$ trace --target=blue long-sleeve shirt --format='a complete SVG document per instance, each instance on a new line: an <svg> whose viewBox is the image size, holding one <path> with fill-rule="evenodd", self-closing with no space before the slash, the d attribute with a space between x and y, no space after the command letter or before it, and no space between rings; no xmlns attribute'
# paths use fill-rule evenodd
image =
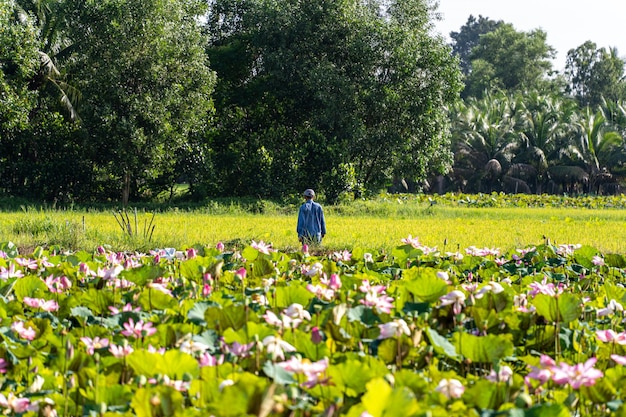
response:
<svg viewBox="0 0 626 417"><path fill-rule="evenodd" d="M298 237L314 238L319 242L326 233L326 227L324 213L321 205L312 200L308 200L302 204L299 210L297 229Z"/></svg>

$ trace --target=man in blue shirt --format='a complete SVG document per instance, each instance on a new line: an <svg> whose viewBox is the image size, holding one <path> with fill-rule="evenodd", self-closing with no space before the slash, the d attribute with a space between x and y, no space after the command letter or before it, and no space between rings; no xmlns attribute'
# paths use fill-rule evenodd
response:
<svg viewBox="0 0 626 417"><path fill-rule="evenodd" d="M315 192L311 189L306 189L304 193L305 202L301 206L299 210L297 229L298 238L302 244L312 244L310 243L320 244L322 239L326 233L326 227L324 213L321 205L313 201L315 197Z"/></svg>

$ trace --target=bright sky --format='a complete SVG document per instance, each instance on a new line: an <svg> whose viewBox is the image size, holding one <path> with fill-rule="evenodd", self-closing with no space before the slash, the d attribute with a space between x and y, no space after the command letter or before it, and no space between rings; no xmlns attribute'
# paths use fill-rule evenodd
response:
<svg viewBox="0 0 626 417"><path fill-rule="evenodd" d="M439 10L443 20L436 23L436 28L449 42L449 32L454 31L458 32L471 14L477 17L481 15L492 20L502 20L506 23L511 23L517 31L527 32L539 28L547 32L547 43L558 52L553 68L560 70L564 69L566 56L568 51L581 45L588 40L595 42L598 47L616 47L621 58L626 57L626 35L624 28L626 21L626 0L439 0Z"/></svg>

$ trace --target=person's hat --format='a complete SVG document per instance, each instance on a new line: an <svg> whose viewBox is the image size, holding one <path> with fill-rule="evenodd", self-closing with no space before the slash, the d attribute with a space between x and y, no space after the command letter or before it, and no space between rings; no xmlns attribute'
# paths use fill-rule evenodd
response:
<svg viewBox="0 0 626 417"><path fill-rule="evenodd" d="M314 190L310 189L306 189L303 194L306 197L311 197L311 198L315 197L315 193Z"/></svg>

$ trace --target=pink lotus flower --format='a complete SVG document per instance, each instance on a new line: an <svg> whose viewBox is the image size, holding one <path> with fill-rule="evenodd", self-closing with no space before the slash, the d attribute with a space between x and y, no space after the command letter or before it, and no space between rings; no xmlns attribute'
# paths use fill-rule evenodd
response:
<svg viewBox="0 0 626 417"><path fill-rule="evenodd" d="M55 300L48 300L37 298L24 297L23 300L24 304L30 307L35 308L39 308L47 312L51 312L56 311L60 308L58 304Z"/></svg>
<svg viewBox="0 0 626 417"><path fill-rule="evenodd" d="M450 399L454 399L459 398L464 394L465 388L459 380L455 379L445 379L445 378L440 381L438 385L435 389L435 391L440 392Z"/></svg>
<svg viewBox="0 0 626 417"><path fill-rule="evenodd" d="M302 319L296 318L292 318L282 313L280 319L273 311L267 310L263 316L267 324L278 327L282 329L294 329L298 327L302 323Z"/></svg>
<svg viewBox="0 0 626 417"><path fill-rule="evenodd" d="M238 358L242 358L247 357L251 355L251 351L254 346L254 341L246 344L241 344L238 342L234 342L231 344L223 344L223 352L230 353Z"/></svg>
<svg viewBox="0 0 626 417"><path fill-rule="evenodd" d="M592 263L597 266L604 266L605 264L605 262L603 258L597 255L592 258Z"/></svg>
<svg viewBox="0 0 626 417"><path fill-rule="evenodd" d="M552 378L553 374L553 369L556 365L555 361L550 357L546 355L541 355L540 360L540 367L530 366L531 370L525 378L527 385L530 385L529 382L530 379L538 380L542 385Z"/></svg>
<svg viewBox="0 0 626 417"><path fill-rule="evenodd" d="M207 366L212 367L220 365L224 363L224 355L220 355L219 357L210 355L208 352L204 352L199 356L198 361L200 367L204 367Z"/></svg>
<svg viewBox="0 0 626 417"><path fill-rule="evenodd" d="M596 331L597 338L603 342L608 343L616 343L620 345L626 345L626 332L617 333L611 329L603 330Z"/></svg>
<svg viewBox="0 0 626 417"><path fill-rule="evenodd" d="M597 312L597 316L600 317L611 315L612 315L616 312L623 312L624 310L623 306L620 303L613 299L611 299L608 305L604 308L598 310Z"/></svg>
<svg viewBox="0 0 626 417"><path fill-rule="evenodd" d="M291 373L302 374L307 378L301 385L310 389L318 385L325 384L328 382L328 378L323 378L324 375L329 365L328 357L316 362L308 362L294 356L287 361L277 363L276 365Z"/></svg>
<svg viewBox="0 0 626 417"><path fill-rule="evenodd" d="M333 252L332 255L333 260L337 262L346 262L351 260L351 258L352 254L348 251L344 250L340 252Z"/></svg>
<svg viewBox="0 0 626 417"><path fill-rule="evenodd" d="M449 293L441 297L440 296L441 306L439 307L443 307L449 305L453 305L453 312L455 315L459 315L465 305L466 296L462 291L458 290L454 290Z"/></svg>
<svg viewBox="0 0 626 417"><path fill-rule="evenodd" d="M141 320L137 323L130 317L128 322L123 324L124 330L120 333L128 337L143 338L141 337L150 336L156 333L157 329L153 327L153 323L149 322L145 323Z"/></svg>
<svg viewBox="0 0 626 417"><path fill-rule="evenodd" d="M593 367L598 359L594 357L589 359L583 364L578 364L571 366L567 364L563 363L553 369L554 373L552 379L556 383L560 385L569 384L574 389L578 389L582 386L591 386L595 384L597 379L603 377L603 372Z"/></svg>
<svg viewBox="0 0 626 417"><path fill-rule="evenodd" d="M509 366L503 365L505 366L501 366L499 372L497 373L492 369L490 373L486 378L488 380L496 383L499 382L508 382L512 378L513 374L512 370Z"/></svg>
<svg viewBox="0 0 626 417"><path fill-rule="evenodd" d="M279 338L275 336L268 336L263 339L262 343L265 347L267 353L271 355L272 360L280 359L285 360L284 352L294 352L297 350L292 345Z"/></svg>
<svg viewBox="0 0 626 417"><path fill-rule="evenodd" d="M311 317L310 313L306 310L304 308L301 304L294 303L290 305L290 306L283 310L283 314L293 319L297 319L310 321Z"/></svg>
<svg viewBox="0 0 626 417"><path fill-rule="evenodd" d="M235 273L235 276L239 278L242 282L246 277L247 270L243 267L240 267Z"/></svg>
<svg viewBox="0 0 626 417"><path fill-rule="evenodd" d="M402 319L397 319L390 322L378 325L380 332L378 339L385 339L393 337L399 337L403 334L410 336L411 332L406 322Z"/></svg>
<svg viewBox="0 0 626 417"><path fill-rule="evenodd" d="M504 289L501 284L498 283L494 281L491 281L485 285L475 294L475 298L478 299L482 298L484 295L490 292L494 294L498 294L504 291Z"/></svg>
<svg viewBox="0 0 626 417"><path fill-rule="evenodd" d="M317 285L307 284L306 289L310 292L314 294L318 298L321 300L329 301L335 298L335 290Z"/></svg>
<svg viewBox="0 0 626 417"><path fill-rule="evenodd" d="M6 374L8 367L9 369L9 364L4 358L0 358L0 373L4 374L5 372Z"/></svg>
<svg viewBox="0 0 626 417"><path fill-rule="evenodd" d="M27 268L31 270L37 270L39 266L38 265L37 260L28 258L18 257L14 259L16 263L21 266Z"/></svg>
<svg viewBox="0 0 626 417"><path fill-rule="evenodd" d="M410 233L407 238L405 238L401 239L401 242L407 245L409 245L416 249L420 247L420 243L418 237L412 237L412 235Z"/></svg>
<svg viewBox="0 0 626 417"><path fill-rule="evenodd" d="M71 288L72 284L70 280L65 276L55 277L51 275L44 280L50 292L55 293L61 293L70 288Z"/></svg>
<svg viewBox="0 0 626 417"><path fill-rule="evenodd" d="M20 321L15 321L17 322L13 322L11 327L13 331L14 331L22 338L31 341L35 339L36 335L36 331L31 327L25 328L24 323Z"/></svg>
<svg viewBox="0 0 626 417"><path fill-rule="evenodd" d="M216 249L220 252L223 252L225 248L224 244L222 242L218 242L216 245Z"/></svg>
<svg viewBox="0 0 626 417"><path fill-rule="evenodd" d="M137 312L141 311L141 308L139 307L134 308L130 303L128 303L123 306L121 310L113 306L109 306L108 308L111 312L112 315L120 314L122 312Z"/></svg>
<svg viewBox="0 0 626 417"><path fill-rule="evenodd" d="M8 268L0 267L0 279L5 280L12 278L20 278L24 276L23 272L20 270L16 270L15 265L14 263L10 263Z"/></svg>
<svg viewBox="0 0 626 417"><path fill-rule="evenodd" d="M196 257L197 255L197 250L194 248L188 248L186 251L187 260L188 259L192 259Z"/></svg>
<svg viewBox="0 0 626 417"><path fill-rule="evenodd" d="M122 345L109 344L109 351L114 357L118 358L122 358L131 354L134 350L131 346L126 343Z"/></svg>
<svg viewBox="0 0 626 417"><path fill-rule="evenodd" d="M562 285L556 286L552 283L547 283L547 277L545 277L541 283L537 282L532 282L529 286L531 289L528 294L533 298L539 293L553 297L557 296L563 292L564 286Z"/></svg>
<svg viewBox="0 0 626 417"><path fill-rule="evenodd" d="M338 290L341 288L342 284L341 280L338 274L331 274L330 279L327 279L325 276L320 279L320 282L325 285L329 288L333 290Z"/></svg>
<svg viewBox="0 0 626 417"><path fill-rule="evenodd" d="M251 243L251 247L252 247L257 250L261 253L269 255L271 253L269 252L274 252L275 250L271 248L271 244L267 244L262 241L259 241L258 243L253 240Z"/></svg>
<svg viewBox="0 0 626 417"><path fill-rule="evenodd" d="M372 308L378 312L381 312L389 314L393 307L392 303L394 299L386 294L386 287L382 285L371 286L368 280L363 280L362 285L358 288L361 292L365 293L365 297L358 302Z"/></svg>
<svg viewBox="0 0 626 417"><path fill-rule="evenodd" d="M319 344L324 341L323 335L319 327L315 326L311 329L311 339L312 343L316 345Z"/></svg>
<svg viewBox="0 0 626 417"><path fill-rule="evenodd" d="M98 337L93 338L87 337L81 337L80 340L85 344L87 348L86 350L89 355L93 355L96 349L100 349L105 348L109 346L109 340L106 338L102 339Z"/></svg>
<svg viewBox="0 0 626 417"><path fill-rule="evenodd" d="M6 398L4 394L0 393L0 406L11 411L11 412L19 414L27 411L30 405L30 400L27 398L22 398L16 397L11 391Z"/></svg>
<svg viewBox="0 0 626 417"><path fill-rule="evenodd" d="M317 262L312 265L311 266L308 270L304 271L304 274L309 277L311 277L324 274L323 273L323 264L319 262Z"/></svg>
<svg viewBox="0 0 626 417"><path fill-rule="evenodd" d="M556 253L562 256L566 256L573 255L574 251L582 247L582 245L580 244L563 244L558 246Z"/></svg>
<svg viewBox="0 0 626 417"><path fill-rule="evenodd" d="M618 364L623 366L626 365L626 356L621 356L616 354L612 354L611 356L610 354L611 359L614 361Z"/></svg>

